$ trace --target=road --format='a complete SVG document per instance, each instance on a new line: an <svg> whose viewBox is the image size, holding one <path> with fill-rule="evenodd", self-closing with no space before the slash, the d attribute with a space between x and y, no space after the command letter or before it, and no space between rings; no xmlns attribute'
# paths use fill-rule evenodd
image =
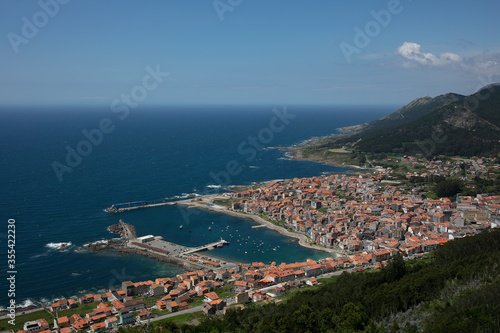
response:
<svg viewBox="0 0 500 333"><path fill-rule="evenodd" d="M151 319L150 322L158 321L161 320L185 314L198 312L202 311L202 306L199 306L176 312L171 313L157 317ZM144 321L141 323L146 324L147 321Z"/></svg>
<svg viewBox="0 0 500 333"><path fill-rule="evenodd" d="M129 229L129 225L125 223L120 219L119 222L122 228L122 236L123 238L128 240L132 240L137 238L137 236L133 230Z"/></svg>

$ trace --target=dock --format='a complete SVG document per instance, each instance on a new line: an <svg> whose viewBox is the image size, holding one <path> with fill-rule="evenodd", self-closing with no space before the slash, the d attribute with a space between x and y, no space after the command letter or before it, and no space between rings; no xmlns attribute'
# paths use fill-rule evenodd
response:
<svg viewBox="0 0 500 333"><path fill-rule="evenodd" d="M108 213L118 213L133 210L145 208L155 207L167 205L173 205L177 201L187 199L185 198L169 198L165 199L154 200L144 201L139 201L123 203L114 204L104 210ZM194 198L194 195L190 196L187 196L187 198Z"/></svg>
<svg viewBox="0 0 500 333"><path fill-rule="evenodd" d="M212 243L202 246L194 248L192 248L181 254L185 255L190 254L201 251L213 249L217 247L221 247L230 243L226 241L221 238L221 240L217 242Z"/></svg>
<svg viewBox="0 0 500 333"><path fill-rule="evenodd" d="M229 265L233 266L236 264L225 260L219 260L203 254L202 257L197 256L197 252L219 248L229 244L230 243L222 239L219 241L196 247L188 247L166 241L160 236L149 235L127 240L126 247L129 249L133 249L139 254L147 256L151 256L151 255L160 260L170 260L186 262L201 268L217 268ZM208 260L203 258L208 256Z"/></svg>

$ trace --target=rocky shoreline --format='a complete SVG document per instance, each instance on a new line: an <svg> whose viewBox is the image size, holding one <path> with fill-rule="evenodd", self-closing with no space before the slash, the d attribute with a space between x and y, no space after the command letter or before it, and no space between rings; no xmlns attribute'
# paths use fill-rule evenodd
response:
<svg viewBox="0 0 500 333"><path fill-rule="evenodd" d="M290 160L302 161L306 161L318 163L331 166L348 168L358 170L369 170L369 169L361 167L357 165L337 163L337 162L330 160L322 160L318 158L307 158L303 157L301 149L309 145L304 145L306 146L280 148L281 150L286 151L288 156Z"/></svg>

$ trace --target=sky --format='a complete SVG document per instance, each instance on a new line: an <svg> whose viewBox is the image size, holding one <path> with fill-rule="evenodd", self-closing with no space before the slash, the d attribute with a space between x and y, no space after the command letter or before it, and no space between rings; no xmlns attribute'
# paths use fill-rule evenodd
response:
<svg viewBox="0 0 500 333"><path fill-rule="evenodd" d="M152 105L209 105L236 104L403 105L418 97L438 95L449 92L468 94L487 84L500 81L500 19L500 0L469 1L391 0L376 1L328 0L140 0L1 0L0 5L0 105L95 105L115 107L120 103Z"/></svg>

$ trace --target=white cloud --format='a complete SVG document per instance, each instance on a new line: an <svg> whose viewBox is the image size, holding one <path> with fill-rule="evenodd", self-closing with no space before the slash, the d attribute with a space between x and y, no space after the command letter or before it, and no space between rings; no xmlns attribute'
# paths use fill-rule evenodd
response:
<svg viewBox="0 0 500 333"><path fill-rule="evenodd" d="M396 49L396 54L401 56L406 59L417 63L421 65L436 66L445 66L457 64L460 64L462 60L460 56L456 54L448 52L439 54L439 56L431 53L424 53L420 51L421 47L418 43L406 42Z"/></svg>
<svg viewBox="0 0 500 333"><path fill-rule="evenodd" d="M395 53L408 61L406 61L403 66L408 67L423 66L437 68L437 67L458 69L468 73L479 75L500 75L500 53L495 53L485 52L481 55L470 57L462 57L457 54L449 52L445 52L438 55L431 53L426 53L421 51L421 45L411 42L405 42L397 48Z"/></svg>

